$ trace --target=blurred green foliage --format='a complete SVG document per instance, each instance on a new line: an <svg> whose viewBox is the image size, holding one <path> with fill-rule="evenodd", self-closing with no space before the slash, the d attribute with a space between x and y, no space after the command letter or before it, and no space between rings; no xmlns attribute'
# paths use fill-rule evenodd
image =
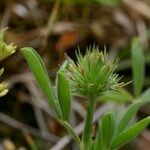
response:
<svg viewBox="0 0 150 150"><path fill-rule="evenodd" d="M109 6L119 6L121 4L121 0L57 0L58 1L61 3L66 4L87 4L85 3L99 4ZM49 0L45 0L45 1L50 2L56 2L56 0Z"/></svg>

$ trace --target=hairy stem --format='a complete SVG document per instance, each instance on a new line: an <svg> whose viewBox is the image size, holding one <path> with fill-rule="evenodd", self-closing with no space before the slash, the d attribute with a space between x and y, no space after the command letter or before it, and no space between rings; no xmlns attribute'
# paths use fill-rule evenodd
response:
<svg viewBox="0 0 150 150"><path fill-rule="evenodd" d="M66 128L71 135L72 137L75 141L79 147L80 150L82 150L82 146L81 141L77 134L76 134L74 130L67 121L62 120L58 121Z"/></svg>
<svg viewBox="0 0 150 150"><path fill-rule="evenodd" d="M87 114L85 126L83 134L83 146L85 150L86 150L90 147L89 146L91 139L91 131L93 119L94 112L96 101L97 100L90 100L88 106L87 110Z"/></svg>

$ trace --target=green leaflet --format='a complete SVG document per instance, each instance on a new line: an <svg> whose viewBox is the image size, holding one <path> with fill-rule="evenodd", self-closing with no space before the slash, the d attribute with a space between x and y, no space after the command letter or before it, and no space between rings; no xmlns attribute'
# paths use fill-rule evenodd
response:
<svg viewBox="0 0 150 150"><path fill-rule="evenodd" d="M132 119L141 105L143 104L142 101L137 101L135 102L128 108L126 112L121 119L120 123L119 124L116 128L115 135L119 134L121 132L125 129Z"/></svg>
<svg viewBox="0 0 150 150"><path fill-rule="evenodd" d="M57 74L57 85L58 99L61 109L63 118L64 120L68 120L70 112L71 102L71 97L70 93L69 84L67 79L63 71L58 71Z"/></svg>
<svg viewBox="0 0 150 150"><path fill-rule="evenodd" d="M108 113L104 115L99 126L98 136L97 137L97 141L95 146L95 150L105 149L109 149L110 145L110 142L113 134L114 124L114 119L112 111L111 113Z"/></svg>
<svg viewBox="0 0 150 150"><path fill-rule="evenodd" d="M149 99L150 95L150 91L149 89L145 91L137 100L138 101L136 101L128 108L126 112L121 119L119 123L116 127L116 131L115 129L113 137L112 142L121 132L125 132L124 131L132 120L132 119L140 107L146 103L150 102L150 97ZM138 100L139 99L141 100Z"/></svg>
<svg viewBox="0 0 150 150"><path fill-rule="evenodd" d="M116 90L109 91L104 93L105 94L100 97L101 101L111 101L118 102L119 103L128 101L132 101L133 99L132 95L127 91L123 89L119 90L118 91Z"/></svg>
<svg viewBox="0 0 150 150"><path fill-rule="evenodd" d="M143 85L145 72L145 62L141 46L140 45L139 41L136 37L133 41L131 49L132 65L133 80L134 88L134 93L137 98L141 93Z"/></svg>
<svg viewBox="0 0 150 150"><path fill-rule="evenodd" d="M52 106L57 111L58 115L60 115L60 111L58 106L57 108L57 101L55 100L53 91L50 79L49 78L49 77L44 64L41 58L37 52L32 48L28 47L24 47L26 48L22 48L21 51L23 55L28 63L28 64L36 79L39 85L43 91L44 93L47 97L49 101Z"/></svg>
<svg viewBox="0 0 150 150"><path fill-rule="evenodd" d="M125 144L134 138L144 130L144 128L146 128L150 123L150 117L148 117L142 120L130 127L125 130L115 138L113 142L112 141L111 149L114 149L119 147Z"/></svg>
<svg viewBox="0 0 150 150"><path fill-rule="evenodd" d="M136 101L128 108L126 112L121 119L117 127L116 128L113 138L117 137L115 136L117 135L125 129L129 124L136 113L140 107L146 103L150 102L149 95L150 97L150 91L149 89L143 93L142 96L137 99L137 101ZM139 99L141 100L138 100Z"/></svg>

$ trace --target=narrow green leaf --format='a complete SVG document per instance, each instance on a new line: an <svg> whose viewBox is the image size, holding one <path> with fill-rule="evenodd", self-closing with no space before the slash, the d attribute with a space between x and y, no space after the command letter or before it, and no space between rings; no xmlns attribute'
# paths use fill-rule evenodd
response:
<svg viewBox="0 0 150 150"><path fill-rule="evenodd" d="M63 118L64 120L68 120L70 112L71 102L71 97L70 93L69 84L67 79L63 71L58 71L57 74L57 86L58 98L59 102L62 112Z"/></svg>
<svg viewBox="0 0 150 150"><path fill-rule="evenodd" d="M107 6L119 6L121 4L121 0L95 0L95 1Z"/></svg>
<svg viewBox="0 0 150 150"><path fill-rule="evenodd" d="M58 113L58 107L56 105L56 100L55 100L53 91L50 79L49 78L49 77L44 64L41 58L37 52L32 48L28 47L25 47L21 49L21 51L27 62L37 81L39 85L43 91L44 93L47 97L50 103L54 108Z"/></svg>
<svg viewBox="0 0 150 150"><path fill-rule="evenodd" d="M111 112L112 113L108 113L104 115L99 126L99 129L97 139L96 137L97 142L95 146L95 150L105 149L109 149L110 143L111 138L113 134L114 124L114 122L113 113Z"/></svg>
<svg viewBox="0 0 150 150"><path fill-rule="evenodd" d="M150 117L146 117L148 118L145 118L132 126L125 130L120 134L116 137L112 143L111 148L113 149L118 148L123 145L125 144L136 137L138 135L150 124Z"/></svg>
<svg viewBox="0 0 150 150"><path fill-rule="evenodd" d="M126 112L121 119L117 127L116 126L116 130L114 136L118 134L124 130L130 122L138 110L141 105L143 104L142 101L137 101L135 102L128 108Z"/></svg>
<svg viewBox="0 0 150 150"><path fill-rule="evenodd" d="M113 139L114 137L115 139L115 136L121 132L129 125L132 120L132 119L135 115L139 108L143 105L149 102L150 102L150 89L146 90L137 100L138 101L136 101L127 109L125 114L123 116L119 122L118 127L117 125L114 135Z"/></svg>
<svg viewBox="0 0 150 150"><path fill-rule="evenodd" d="M116 91L115 90L109 91L104 93L100 98L101 101L112 101L118 102L122 103L120 102L132 101L133 99L132 95L127 91L123 89L122 90Z"/></svg>
<svg viewBox="0 0 150 150"><path fill-rule="evenodd" d="M132 65L133 80L134 88L134 93L137 98L141 93L143 85L145 72L145 62L143 52L138 39L136 37L133 41L131 49Z"/></svg>

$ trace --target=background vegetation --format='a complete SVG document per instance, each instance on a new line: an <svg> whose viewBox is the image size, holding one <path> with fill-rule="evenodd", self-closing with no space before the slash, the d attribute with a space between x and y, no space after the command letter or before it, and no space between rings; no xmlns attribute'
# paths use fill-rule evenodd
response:
<svg viewBox="0 0 150 150"><path fill-rule="evenodd" d="M17 53L1 61L1 65L6 69L1 79L8 81L10 92L5 96L0 98L0 148L5 146L5 149L17 149L21 148L30 149L51 149L55 150L64 149L77 149L74 143L66 133L67 133L54 118L53 112L39 88L25 61L20 53L19 48L26 46L30 46L36 49L42 57L51 78L54 82L56 72L65 58L64 53L67 53L72 59L76 60L75 51L80 47L82 54L85 54L86 48L94 44L103 50L105 46L109 54L110 60L117 56L120 60L117 72L126 82L134 80L133 77L142 82L138 83L133 82L127 85L126 89L137 97L150 86L150 73L149 69L150 65L150 0L63 0L6 0L8 1L0 0L0 24L1 28L9 27L6 33L6 41L9 43L14 42L18 47ZM84 100L76 98L72 103L72 109L70 121L75 128L78 134L82 134L84 123L86 106ZM150 132L147 128L137 139L127 145L121 149L149 150L150 144ZM109 103L105 104L100 102L96 110L94 119L95 125L93 128L97 129L97 121L102 114L114 107L114 103ZM146 104L140 109L135 119L140 120L145 117L150 115L150 105ZM137 62L133 61L132 53L139 51L138 49L142 50L144 58L140 57ZM131 101L133 98L125 96L118 96L113 99L118 102ZM119 106L121 108L120 113L125 107L120 103ZM109 98L103 97L104 101ZM143 58L145 65L145 71L143 63ZM131 70L133 65L135 69Z"/></svg>

